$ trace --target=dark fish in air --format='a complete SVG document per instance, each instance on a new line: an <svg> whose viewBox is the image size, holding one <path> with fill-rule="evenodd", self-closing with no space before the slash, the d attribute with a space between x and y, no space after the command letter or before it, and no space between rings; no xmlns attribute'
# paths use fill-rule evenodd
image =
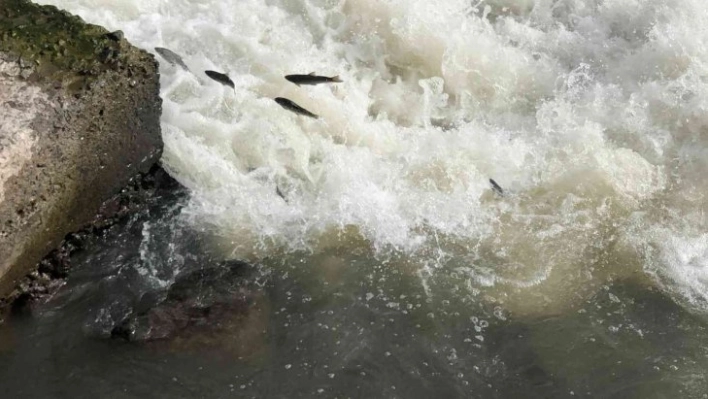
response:
<svg viewBox="0 0 708 399"><path fill-rule="evenodd" d="M301 75L297 74L285 76L285 79L297 85L316 85L322 83L338 83L343 81L337 76L330 77L322 76L318 76L313 72L306 75Z"/></svg>
<svg viewBox="0 0 708 399"><path fill-rule="evenodd" d="M286 203L288 202L286 197L285 196L276 184L276 194L283 199Z"/></svg>
<svg viewBox="0 0 708 399"><path fill-rule="evenodd" d="M499 184L497 182L490 178L489 181L492 186L493 189L498 195L503 196L504 196L504 194L503 190Z"/></svg>
<svg viewBox="0 0 708 399"><path fill-rule="evenodd" d="M174 66L174 65L178 65L187 72L189 69L180 56L172 51L166 48L159 47L155 47L155 51L164 59L169 63Z"/></svg>
<svg viewBox="0 0 708 399"><path fill-rule="evenodd" d="M205 74L212 79L226 86L228 86L235 90L235 85L233 81L225 74L209 70L205 70Z"/></svg>
<svg viewBox="0 0 708 399"><path fill-rule="evenodd" d="M318 116L311 112L303 108L294 102L288 99L280 97L276 97L275 101L284 108L289 110L295 113L313 118L317 119Z"/></svg>

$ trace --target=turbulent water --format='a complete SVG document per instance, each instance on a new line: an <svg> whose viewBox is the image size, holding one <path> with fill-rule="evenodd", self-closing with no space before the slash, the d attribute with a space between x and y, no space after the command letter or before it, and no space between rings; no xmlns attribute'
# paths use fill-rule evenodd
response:
<svg viewBox="0 0 708 399"><path fill-rule="evenodd" d="M608 393L655 394L662 380L665 394L697 395L706 386L702 320L708 310L708 133L708 10L703 0L439 0L202 0L156 1L58 0L49 2L113 30L124 30L127 39L141 48L167 47L182 56L190 71L171 65L159 56L163 102L164 167L191 191L188 203L176 219L201 233L220 256L263 263L287 289L297 280L310 289L304 298L333 286L367 306L379 300L380 322L395 321L404 337L432 322L439 330L439 347L427 350L456 367L428 375L425 371L426 356L405 360L424 368L410 373L438 378L431 386L453 395L490 394L487 378L514 375L514 358L502 337L531 340L533 366L564 382L554 395L591 394L592 387L611 386L612 378L628 379ZM155 269L149 245L145 245L141 273L161 286L168 286L184 262L173 262ZM672 333L665 328L683 317L691 320L670 357L653 346ZM317 323L354 331L364 327L345 317L347 306L332 307ZM296 87L284 75L314 73L342 78L343 83ZM315 120L291 113L272 100L284 96L320 116ZM235 90L207 78L205 69L227 73L235 84ZM593 356L591 330L612 348L605 356ZM382 376L383 396L414 397L392 390ZM625 361L634 369L596 375ZM460 352L473 346L480 353L478 362ZM342 299L331 291L319 299L330 304ZM664 316L654 316L652 301L663 304ZM574 367L562 361L569 352L578 357ZM331 357L342 363L358 349ZM490 177L500 184L505 195L494 193ZM583 344L573 344L563 331L574 333ZM522 325L534 333L520 333L508 324ZM388 336L394 346L404 339ZM437 377L451 372L451 382Z"/></svg>

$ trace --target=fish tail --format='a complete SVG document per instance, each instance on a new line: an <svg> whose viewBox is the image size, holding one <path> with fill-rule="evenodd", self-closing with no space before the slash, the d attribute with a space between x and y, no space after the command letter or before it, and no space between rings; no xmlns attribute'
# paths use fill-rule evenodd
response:
<svg viewBox="0 0 708 399"><path fill-rule="evenodd" d="M341 79L338 74L337 76L332 77L331 80L333 82L339 83L343 81Z"/></svg>

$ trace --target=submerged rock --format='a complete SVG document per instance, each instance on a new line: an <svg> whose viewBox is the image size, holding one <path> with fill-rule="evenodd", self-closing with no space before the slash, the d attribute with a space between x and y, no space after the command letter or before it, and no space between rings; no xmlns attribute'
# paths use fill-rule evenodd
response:
<svg viewBox="0 0 708 399"><path fill-rule="evenodd" d="M146 293L134 307L134 312L112 329L111 336L132 341L153 341L179 338L183 340L196 337L204 337L206 333L212 334L221 330L240 330L238 321L254 312L253 306L259 290L252 287L254 267L242 261L230 261L220 263L214 266L185 273L177 278L162 301L157 293Z"/></svg>
<svg viewBox="0 0 708 399"><path fill-rule="evenodd" d="M128 184L131 177L149 170L161 156L162 144L159 121L161 112L157 63L152 55L130 45L121 35L84 22L79 18L51 6L39 6L25 0L0 0L0 162L0 298L5 297L50 251L58 246L67 234L92 223L102 204Z"/></svg>

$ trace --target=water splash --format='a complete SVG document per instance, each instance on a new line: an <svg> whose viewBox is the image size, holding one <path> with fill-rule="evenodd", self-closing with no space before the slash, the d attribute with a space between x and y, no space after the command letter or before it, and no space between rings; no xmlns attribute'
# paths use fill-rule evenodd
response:
<svg viewBox="0 0 708 399"><path fill-rule="evenodd" d="M668 290L696 305L707 287L708 260L700 231L706 224L706 140L708 89L708 32L703 27L708 11L700 0L604 1L414 1L404 0L138 1L50 0L110 29L122 29L132 42L147 49L162 45L182 55L194 74L162 64L164 166L193 192L183 218L211 232L230 257L261 257L274 251L308 250L316 253L352 235L367 241L378 254L403 253L418 264L422 276L459 270L478 288L506 298L506 306L517 313L562 310L584 297L576 292L594 292L604 279L648 273ZM282 79L285 74L312 72L342 76L341 85L299 88ZM287 97L322 117L319 121L305 120L282 109L271 98ZM208 80L200 71L208 69L226 71L236 84L236 92ZM488 178L492 177L513 195L501 200L492 194Z"/></svg>

